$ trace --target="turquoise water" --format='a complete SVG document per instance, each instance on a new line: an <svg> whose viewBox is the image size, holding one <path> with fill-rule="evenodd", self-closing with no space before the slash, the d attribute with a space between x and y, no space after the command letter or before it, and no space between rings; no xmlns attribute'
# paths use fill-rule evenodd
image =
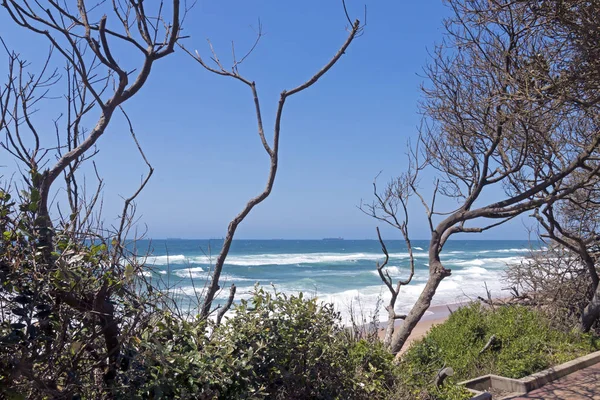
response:
<svg viewBox="0 0 600 400"><path fill-rule="evenodd" d="M268 285L273 284L278 290L288 293L304 292L317 297L321 300L335 303L341 313L346 317L351 304L356 308L358 303L365 313L373 312L377 299L381 297L386 302L389 297L376 272L376 262L384 259L379 242L374 240L235 240L223 269L221 285L225 289L217 296L221 301L229 296L227 288L233 283L238 287L236 299L247 298L255 284ZM527 241L510 241L459 240L447 242L442 255L443 266L452 269L452 276L442 282L434 299L434 304L442 304L459 301L485 294L484 282L496 297L508 294L504 290L503 272L508 264L521 262L531 249L531 243ZM141 248L149 247L152 254L146 262L154 267L154 276L168 283L171 290L181 295L182 301L194 298L194 290L201 290L222 243L222 240L189 240L169 239L137 244ZM427 257L428 241L413 241L416 270L412 283L402 289L396 308L398 312L407 312L414 303L425 283L428 272ZM409 272L409 262L407 248L403 241L386 241L390 257L387 270L392 278L405 278ZM381 311L381 320L385 319L385 312Z"/></svg>

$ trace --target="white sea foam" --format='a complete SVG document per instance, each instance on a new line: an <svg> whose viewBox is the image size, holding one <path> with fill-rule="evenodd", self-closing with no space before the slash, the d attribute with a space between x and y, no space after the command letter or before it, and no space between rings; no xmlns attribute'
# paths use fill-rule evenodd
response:
<svg viewBox="0 0 600 400"><path fill-rule="evenodd" d="M318 299L326 303L333 303L342 316L342 323L349 324L351 309L356 314L365 317L368 321L370 316L375 313L378 300L382 301L379 310L378 318L382 322L387 320L387 312L384 308L389 302L391 295L387 289L380 285L375 285L356 290L350 290L334 293L319 294ZM447 278L441 282L432 301L433 306L468 301L480 296L486 296L485 283L494 296L501 296L502 282L499 276L492 274L484 274L475 279L471 276L468 280L459 275ZM397 300L395 309L399 313L408 313L414 305L425 286L425 282L419 283L413 281L410 285L402 287L401 292Z"/></svg>
<svg viewBox="0 0 600 400"><path fill-rule="evenodd" d="M237 275L252 277L253 268L240 274L240 267L227 270L227 266L251 267L256 266L290 266L282 276L273 275L277 289L287 294L295 294L302 290L307 296L317 296L320 301L333 303L341 314L345 323L349 322L350 305L367 317L375 311L378 298L384 302L379 309L379 319L384 322L388 315L384 307L389 302L390 293L381 282L375 269L365 270L364 263L382 261L384 257L380 252L367 251L350 253L329 253L323 252L243 255L231 255L227 258L225 270L229 272L222 275L221 282L223 289L217 298L221 301L228 297L228 284L235 283L238 287L236 300L250 298L255 280L265 285L272 279L265 278L264 269L259 275L263 278L243 278ZM432 303L438 305L464 301L485 295L485 283L494 296L502 296L503 283L502 275L507 265L525 260L529 249L470 250L466 249L442 252L442 264L452 270L452 275L441 282ZM161 266L169 264L178 265L170 271L181 279L182 287L174 290L189 296L194 296L194 289L189 283L190 276L198 281L195 287L200 290L205 286L201 279L208 277L210 259L205 256L187 256L180 254L171 256L159 256L149 259L149 263ZM416 268L412 283L402 287L396 305L397 313L407 313L417 300L423 289L428 276L427 261L428 254L420 247L415 247ZM394 280L409 277L408 253L390 253L390 264L385 269ZM294 268L311 266L314 268ZM274 267L273 271L281 270Z"/></svg>
<svg viewBox="0 0 600 400"><path fill-rule="evenodd" d="M210 271L203 271L202 268L190 268L188 269L184 269L173 271L174 274L182 278L201 279L205 279L209 277ZM245 282L255 282L259 279L241 277L231 274L225 273L220 274L220 282L230 283Z"/></svg>
<svg viewBox="0 0 600 400"><path fill-rule="evenodd" d="M466 266L472 265L477 266L481 266L486 264L486 261L483 259L476 259L472 260L449 260L443 263L447 265Z"/></svg>
<svg viewBox="0 0 600 400"><path fill-rule="evenodd" d="M172 289L171 292L177 294L183 294L187 296L195 297L197 293L200 297L203 293L204 287L202 286L189 286L185 286ZM249 299L252 295L252 290L237 290L235 297L236 300ZM229 296L229 292L228 288L225 288L219 291L218 291L215 297L218 300L226 300Z"/></svg>
<svg viewBox="0 0 600 400"><path fill-rule="evenodd" d="M189 259L184 255L163 255L165 256L160 256L148 257L147 263L153 265L165 265L181 263L185 262Z"/></svg>
<svg viewBox="0 0 600 400"><path fill-rule="evenodd" d="M526 253L534 251L539 251L537 250L526 248L509 248L511 249L506 249L486 250L482 250L474 253L477 254L498 253Z"/></svg>
<svg viewBox="0 0 600 400"><path fill-rule="evenodd" d="M478 265L470 265L463 268L453 269L452 275L441 282L432 301L432 305L440 305L468 301L474 299L478 296L486 296L486 284L493 296L502 296L505 284L502 278L502 268L488 269ZM391 295L384 285L373 285L362 288L329 293L322 293L318 295L319 300L333 303L342 316L342 320L347 325L350 321L350 308L366 317L375 313L378 299L384 301L379 309L379 320L383 322L387 319L387 312L383 307L388 304ZM396 303L396 312L401 313L407 313L415 303L424 288L428 273L424 270L416 270L412 282L406 286L402 286L401 291ZM398 272L401 276L406 277L407 268L401 268L390 266L390 276L395 277L394 273Z"/></svg>
<svg viewBox="0 0 600 400"><path fill-rule="evenodd" d="M475 266L471 267L468 267L463 269L457 270L454 271L455 274L460 275L469 275L473 276L475 275L479 276L484 275L490 273L487 269L479 267L480 266Z"/></svg>
<svg viewBox="0 0 600 400"><path fill-rule="evenodd" d="M286 284L276 284L276 289L289 295L303 291L306 296L316 296L320 302L333 304L340 313L344 324L349 324L351 311L354 312L355 318L364 318L366 323L370 321L370 317L377 311L377 302L381 300L378 317L381 322L387 321L387 312L384 308L388 303L391 296L386 287L380 284L366 286L359 289L324 292L319 286L311 287L294 283ZM477 266L471 266L466 268L453 270L452 275L441 282L432 301L433 306L467 301L486 294L485 284L494 296L501 296L504 285L501 274L502 270L490 270ZM401 313L408 313L415 303L425 286L427 271L417 271L411 284L402 287L396 303L396 312ZM239 287L235 300L247 299L252 296L252 286ZM180 293L190 296L196 296L192 285L174 289L173 292ZM222 279L223 287L229 282L236 282L236 277L229 275L224 275ZM225 300L230 292L226 290L221 290L217 296L217 300ZM196 291L200 293L203 285L196 285Z"/></svg>
<svg viewBox="0 0 600 400"><path fill-rule="evenodd" d="M238 256L234 255L228 256L225 262L226 265L245 266L286 265L321 264L341 263L354 262L366 260L370 261L381 260L385 257L380 253L364 253L299 253L277 254L242 255ZM211 260L205 256L197 256L174 255L170 256L158 256L149 258L147 263L155 265L184 264L210 264ZM390 259L405 259L409 257L409 253L390 253ZM416 252L412 255L416 258L424 258L429 256L424 252Z"/></svg>
<svg viewBox="0 0 600 400"><path fill-rule="evenodd" d="M200 267L192 267L194 268L189 268L172 271L173 274L184 278L205 278L207 275L207 271Z"/></svg>
<svg viewBox="0 0 600 400"><path fill-rule="evenodd" d="M387 266L384 268L384 272L386 272L391 276L396 277L408 272L408 268L403 271L400 267L396 266ZM376 270L372 270L371 273L375 275L379 275L379 272Z"/></svg>
<svg viewBox="0 0 600 400"><path fill-rule="evenodd" d="M410 267L387 266L383 269L393 278L401 278L406 279L410 274ZM413 280L417 280L426 279L428 272L422 269L416 269L414 275ZM379 276L378 271L374 269L369 272L374 275Z"/></svg>
<svg viewBox="0 0 600 400"><path fill-rule="evenodd" d="M518 263L525 259L525 257L515 256L510 257L488 258L481 258L469 260L459 260L455 259L445 260L442 261L443 264L449 266L484 266L488 268L504 268L508 265Z"/></svg>

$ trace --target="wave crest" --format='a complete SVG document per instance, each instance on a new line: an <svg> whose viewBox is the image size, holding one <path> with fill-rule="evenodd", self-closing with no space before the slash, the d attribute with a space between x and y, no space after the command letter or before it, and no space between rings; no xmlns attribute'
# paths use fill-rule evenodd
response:
<svg viewBox="0 0 600 400"><path fill-rule="evenodd" d="M286 265L320 264L383 260L384 256L380 253L362 253L297 253L275 254L242 255L238 256L234 255L228 257L225 262L225 265L244 266ZM148 258L148 264L157 265L182 264L198 264L211 265L211 260L205 256L196 256L174 255L172 256L157 256ZM393 253L389 255L391 259L405 259L409 257L408 253ZM413 254L415 258L424 258L429 255L424 252L418 252Z"/></svg>

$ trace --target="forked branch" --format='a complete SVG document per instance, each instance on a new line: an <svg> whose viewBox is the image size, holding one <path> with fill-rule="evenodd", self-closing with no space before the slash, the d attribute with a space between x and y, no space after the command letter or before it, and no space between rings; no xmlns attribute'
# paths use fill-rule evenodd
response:
<svg viewBox="0 0 600 400"><path fill-rule="evenodd" d="M224 242L214 267L212 275L208 284L204 300L200 314L202 318L207 318L211 314L214 297L220 288L219 282L223 267L237 228L254 207L266 199L272 191L278 167L279 145L279 140L281 129L281 123L285 102L287 98L308 88L314 84L334 66L345 52L362 28L360 23L357 19L353 24L346 40L333 57L321 69L305 82L290 90L282 90L277 106L273 132L272 145L266 140L259 98L255 82L243 77L239 72L239 64L248 57L247 53L239 62L234 59L232 68L228 70L223 65L211 44L209 43L215 68L207 64L197 51L194 55L191 51L185 50L192 57L205 69L218 75L230 77L240 81L249 87L254 101L259 137L270 159L270 166L266 185L262 192L255 197L249 200L241 211L229 224ZM256 41L249 53L253 50L262 36L262 29L260 25Z"/></svg>

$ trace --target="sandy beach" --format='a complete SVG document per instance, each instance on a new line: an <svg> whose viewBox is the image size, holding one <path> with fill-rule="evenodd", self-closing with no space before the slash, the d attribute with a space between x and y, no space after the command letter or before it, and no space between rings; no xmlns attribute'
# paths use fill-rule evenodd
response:
<svg viewBox="0 0 600 400"><path fill-rule="evenodd" d="M457 303L431 306L421 320L415 327L407 340L400 353L403 353L410 347L411 343L425 336L432 326L443 323L450 315L450 313L467 304L470 302L461 302ZM385 334L385 329L386 323L382 323L379 333L379 337L382 338ZM403 320L399 320L395 323L396 328L403 324Z"/></svg>

